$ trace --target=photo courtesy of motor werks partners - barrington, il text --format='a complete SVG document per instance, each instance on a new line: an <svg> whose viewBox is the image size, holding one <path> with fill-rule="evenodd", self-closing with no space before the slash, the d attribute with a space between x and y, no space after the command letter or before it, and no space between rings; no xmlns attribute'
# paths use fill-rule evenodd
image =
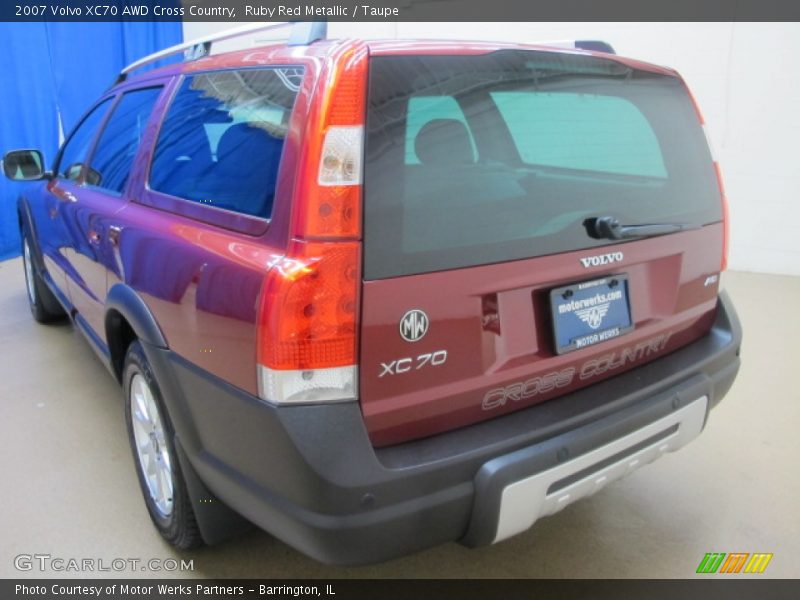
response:
<svg viewBox="0 0 800 600"><path fill-rule="evenodd" d="M117 583L105 585L57 584L35 585L15 584L15 596L43 596L48 595L70 597L93 597L97 598L108 597L149 597L154 594L164 597L169 596L179 596L214 597L235 595L242 596L247 592L267 596L309 596L336 595L332 585L326 583L323 587L315 585L302 585L292 586L284 585L274 586L263 584L252 587L238 585L172 584L141 585L137 584Z"/></svg>

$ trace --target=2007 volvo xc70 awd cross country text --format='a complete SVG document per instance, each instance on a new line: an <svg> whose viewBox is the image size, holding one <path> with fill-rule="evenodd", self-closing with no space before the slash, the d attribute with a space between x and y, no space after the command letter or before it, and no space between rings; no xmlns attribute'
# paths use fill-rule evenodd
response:
<svg viewBox="0 0 800 600"><path fill-rule="evenodd" d="M573 48L483 43L326 40L323 23L296 23L287 41L195 59L129 76L167 51L132 64L84 116L47 170L41 152L23 149L6 154L3 171L14 180L27 180L17 201L28 293L32 315L41 322L68 315L122 386L132 453L146 505L159 533L180 549L221 540L249 521L322 562L352 564L380 561L453 540L472 546L496 543L696 437L738 373L741 331L733 306L718 283L727 255L727 208L719 170L709 150L700 113L680 75L669 69L617 56L605 43L575 43Z"/></svg>

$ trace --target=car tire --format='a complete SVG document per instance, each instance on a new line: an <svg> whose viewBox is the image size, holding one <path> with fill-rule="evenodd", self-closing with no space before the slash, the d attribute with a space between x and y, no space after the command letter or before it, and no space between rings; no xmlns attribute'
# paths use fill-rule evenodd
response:
<svg viewBox="0 0 800 600"><path fill-rule="evenodd" d="M133 341L128 348L123 369L123 387L125 398L125 415L129 439L140 486L151 519L163 538L178 549L189 549L203 544L186 483L183 477L174 444L174 431L163 403L161 392L139 341Z"/></svg>
<svg viewBox="0 0 800 600"><path fill-rule="evenodd" d="M37 322L44 323L62 319L66 314L55 296L43 279L34 259L33 249L28 235L23 232L22 239L22 247L23 263L29 307L34 318Z"/></svg>

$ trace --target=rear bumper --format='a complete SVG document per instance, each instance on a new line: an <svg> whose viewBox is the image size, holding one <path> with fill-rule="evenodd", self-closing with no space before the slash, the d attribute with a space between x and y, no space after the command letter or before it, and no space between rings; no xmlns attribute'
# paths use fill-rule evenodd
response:
<svg viewBox="0 0 800 600"><path fill-rule="evenodd" d="M487 544L526 529L537 517L548 513L692 439L704 426L708 411L722 399L738 372L742 330L729 298L722 292L714 325L704 338L651 363L569 395L515 413L433 437L377 450L370 444L357 403L275 408L210 376L169 351L151 346L145 348L161 385L181 451L199 480L220 500L257 525L310 556L330 564L358 564L378 562L456 539L471 546Z"/></svg>

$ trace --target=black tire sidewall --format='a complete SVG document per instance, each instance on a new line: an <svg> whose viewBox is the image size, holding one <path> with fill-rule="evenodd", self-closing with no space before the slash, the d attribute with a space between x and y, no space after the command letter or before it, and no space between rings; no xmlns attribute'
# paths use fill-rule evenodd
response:
<svg viewBox="0 0 800 600"><path fill-rule="evenodd" d="M47 323L61 319L67 314L44 280L36 258L36 249L31 235L26 227L21 230L21 250L23 258L23 268L26 285L26 295L31 313L36 321L42 323ZM27 242L29 252L32 280L33 299L28 289L28 271L24 264L28 262L25 257L25 246Z"/></svg>
<svg viewBox="0 0 800 600"><path fill-rule="evenodd" d="M22 236L22 249L23 267L26 284L26 296L28 300L29 308L34 319L41 322L46 320L47 316L42 305L40 285L42 285L39 274L39 271L33 258L33 249L28 233L23 231ZM25 256L25 249L26 243L28 247L30 260L30 270L32 274L33 281L29 283L28 271L27 266L28 260ZM31 291L32 289L33 297L31 297Z"/></svg>
<svg viewBox="0 0 800 600"><path fill-rule="evenodd" d="M189 497L180 469L174 445L174 430L164 405L159 387L139 341L133 341L128 349L122 374L125 403L125 417L129 441L138 480L151 519L163 537L172 543L177 543L182 536L187 516ZM130 387L135 374L143 375L155 399L165 431L166 442L172 468L173 490L173 509L170 515L166 517L162 516L156 507L144 478L143 469L139 459L132 424Z"/></svg>

